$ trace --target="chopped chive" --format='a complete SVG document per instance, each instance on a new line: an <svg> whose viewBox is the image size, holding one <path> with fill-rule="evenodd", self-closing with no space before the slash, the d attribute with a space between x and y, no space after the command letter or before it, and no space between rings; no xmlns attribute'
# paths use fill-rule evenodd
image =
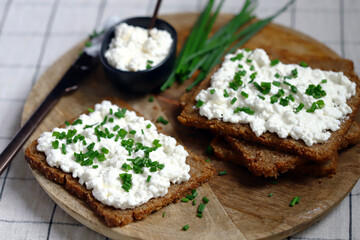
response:
<svg viewBox="0 0 360 240"><path fill-rule="evenodd" d="M251 65L250 70L253 71L255 69L253 65Z"/></svg>
<svg viewBox="0 0 360 240"><path fill-rule="evenodd" d="M203 214L199 213L198 212L196 216L199 218L202 218L203 216Z"/></svg>
<svg viewBox="0 0 360 240"><path fill-rule="evenodd" d="M277 73L274 75L276 78L280 78L281 77L279 73Z"/></svg>
<svg viewBox="0 0 360 240"><path fill-rule="evenodd" d="M109 110L109 114L112 115L113 113L113 109L111 107Z"/></svg>
<svg viewBox="0 0 360 240"><path fill-rule="evenodd" d="M192 203L194 205L196 205L196 199L194 199Z"/></svg>
<svg viewBox="0 0 360 240"><path fill-rule="evenodd" d="M298 76L298 72L296 68L292 70L291 73L294 78L297 78Z"/></svg>
<svg viewBox="0 0 360 240"><path fill-rule="evenodd" d="M229 95L227 91L226 90L225 88L224 90L224 94L222 95L226 98L230 96Z"/></svg>
<svg viewBox="0 0 360 240"><path fill-rule="evenodd" d="M274 81L271 83L275 86L280 87L281 85L282 84L278 81Z"/></svg>
<svg viewBox="0 0 360 240"><path fill-rule="evenodd" d="M168 121L161 116L157 119L157 123L158 122L165 124L165 125L168 124Z"/></svg>
<svg viewBox="0 0 360 240"><path fill-rule="evenodd" d="M69 121L65 121L64 123L66 126L70 126L70 125Z"/></svg>
<svg viewBox="0 0 360 240"><path fill-rule="evenodd" d="M108 122L112 123L113 121L114 123L114 118L110 117L108 120Z"/></svg>
<svg viewBox="0 0 360 240"><path fill-rule="evenodd" d="M243 53L239 53L241 54L238 54L234 57L230 58L231 61L241 60L244 56Z"/></svg>
<svg viewBox="0 0 360 240"><path fill-rule="evenodd" d="M106 148L104 146L101 150L101 152L104 152L102 153L108 154L109 152L110 151Z"/></svg>
<svg viewBox="0 0 360 240"><path fill-rule="evenodd" d="M150 182L151 178L151 175L148 176L146 181L149 182Z"/></svg>
<svg viewBox="0 0 360 240"><path fill-rule="evenodd" d="M305 105L302 103L300 103L298 107L294 109L294 112L297 113L301 111L304 107Z"/></svg>
<svg viewBox="0 0 360 240"><path fill-rule="evenodd" d="M91 47L92 46L92 42L90 41L88 41L85 43L85 47Z"/></svg>
<svg viewBox="0 0 360 240"><path fill-rule="evenodd" d="M164 219L165 215L165 212L163 212L162 216Z"/></svg>
<svg viewBox="0 0 360 240"><path fill-rule="evenodd" d="M212 155L213 153L213 148L209 145L208 147L207 145L206 152L208 155Z"/></svg>
<svg viewBox="0 0 360 240"><path fill-rule="evenodd" d="M62 154L66 154L66 145L64 144L62 144Z"/></svg>
<svg viewBox="0 0 360 240"><path fill-rule="evenodd" d="M92 112L94 112L94 109L90 108L88 108L87 111L91 113Z"/></svg>
<svg viewBox="0 0 360 240"><path fill-rule="evenodd" d="M199 108L205 103L201 100L198 100L196 104L196 107Z"/></svg>
<svg viewBox="0 0 360 240"><path fill-rule="evenodd" d="M227 171L220 171L219 174L219 176L227 175Z"/></svg>
<svg viewBox="0 0 360 240"><path fill-rule="evenodd" d="M74 121L72 125L75 125L82 124L82 120L80 119L78 119Z"/></svg>
<svg viewBox="0 0 360 240"><path fill-rule="evenodd" d="M244 112L250 115L254 115L255 111L252 110L248 107L241 107L243 108L237 107L234 111L234 113L243 112Z"/></svg>
<svg viewBox="0 0 360 240"><path fill-rule="evenodd" d="M272 60L271 61L270 66L274 66L278 64L280 62L279 59L274 59Z"/></svg>
<svg viewBox="0 0 360 240"><path fill-rule="evenodd" d="M299 197L298 196L294 196L296 197L292 197L294 198L290 201L289 206L292 207L297 203L298 203L299 199Z"/></svg>
<svg viewBox="0 0 360 240"><path fill-rule="evenodd" d="M320 82L324 83L327 83L327 79L324 79Z"/></svg>
<svg viewBox="0 0 360 240"><path fill-rule="evenodd" d="M247 64L248 63L251 63L253 61L250 59L246 59Z"/></svg>
<svg viewBox="0 0 360 240"><path fill-rule="evenodd" d="M135 130L133 130L129 131L129 133L133 135L137 132Z"/></svg>
<svg viewBox="0 0 360 240"><path fill-rule="evenodd" d="M265 97L260 95L257 95L260 99L265 100Z"/></svg>
<svg viewBox="0 0 360 240"><path fill-rule="evenodd" d="M53 149L58 149L59 143L59 142L60 141L56 140L52 142L52 145Z"/></svg>
<svg viewBox="0 0 360 240"><path fill-rule="evenodd" d="M215 93L215 89L211 89L210 92L211 96L212 95Z"/></svg>
<svg viewBox="0 0 360 240"><path fill-rule="evenodd" d="M203 201L206 205L209 201L209 200L205 195L203 198Z"/></svg>
<svg viewBox="0 0 360 240"><path fill-rule="evenodd" d="M143 135L144 133L143 129L142 128L141 131Z"/></svg>
<svg viewBox="0 0 360 240"><path fill-rule="evenodd" d="M98 165L93 165L92 168L96 169L97 167L98 169Z"/></svg>
<svg viewBox="0 0 360 240"><path fill-rule="evenodd" d="M197 212L202 214L205 208L205 204L204 203L200 203L198 207L198 208Z"/></svg>
<svg viewBox="0 0 360 240"><path fill-rule="evenodd" d="M237 101L237 98L235 96L230 102L231 106L232 105Z"/></svg>
<svg viewBox="0 0 360 240"><path fill-rule="evenodd" d="M187 198L183 198L182 197L181 202L188 202L190 200Z"/></svg>
<svg viewBox="0 0 360 240"><path fill-rule="evenodd" d="M246 98L248 98L249 95L245 92L243 91L241 91L241 95Z"/></svg>
<svg viewBox="0 0 360 240"><path fill-rule="evenodd" d="M239 68L243 68L243 65L239 64L238 67Z"/></svg>
<svg viewBox="0 0 360 240"><path fill-rule="evenodd" d="M273 196L273 193L270 193L268 196L269 198Z"/></svg>
<svg viewBox="0 0 360 240"><path fill-rule="evenodd" d="M302 67L308 67L308 64L303 61L301 61L299 65Z"/></svg>
<svg viewBox="0 0 360 240"><path fill-rule="evenodd" d="M148 98L150 99L147 101L152 102L154 101L154 97L152 96Z"/></svg>
<svg viewBox="0 0 360 240"><path fill-rule="evenodd" d="M106 158L104 154L103 153L96 156L98 157L95 158L99 159L97 160L101 162L106 160Z"/></svg>
<svg viewBox="0 0 360 240"><path fill-rule="evenodd" d="M187 231L189 229L189 225L187 224L184 226L183 226L182 230L185 231Z"/></svg>
<svg viewBox="0 0 360 240"><path fill-rule="evenodd" d="M210 158L208 158L204 161L209 162L210 162Z"/></svg>
<svg viewBox="0 0 360 240"><path fill-rule="evenodd" d="M151 128L151 124L150 123L146 125L146 128Z"/></svg>

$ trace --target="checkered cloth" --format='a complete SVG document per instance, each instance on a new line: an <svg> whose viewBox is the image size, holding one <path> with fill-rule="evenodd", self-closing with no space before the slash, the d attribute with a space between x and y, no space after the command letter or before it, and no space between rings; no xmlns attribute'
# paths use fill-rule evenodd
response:
<svg viewBox="0 0 360 240"><path fill-rule="evenodd" d="M23 105L32 87L41 74L62 54L85 37L95 28L99 27L110 15L117 15L122 18L138 15L151 15L156 1L134 0L130 1L126 0L0 0L0 137L0 150L4 149L19 127ZM69 216L50 199L35 180L24 160L24 154L20 152L10 166L0 177L0 239L106 239L105 237L90 230ZM326 44L340 55L353 60L358 74L360 75L360 0L300 0L274 21L303 32ZM318 239L322 240L349 239L360 239L360 184L357 184L350 194L328 215L308 229L288 239ZM206 0L188 0L174 1L168 0L163 2L160 14L183 12L195 12L201 10ZM257 12L258 17L265 17L287 2L287 0L261 0ZM241 7L243 1L235 0L227 0L222 11L233 13Z"/></svg>

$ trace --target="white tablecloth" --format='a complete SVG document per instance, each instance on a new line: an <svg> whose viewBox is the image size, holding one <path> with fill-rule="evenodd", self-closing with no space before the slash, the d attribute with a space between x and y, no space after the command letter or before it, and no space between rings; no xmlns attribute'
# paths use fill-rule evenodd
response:
<svg viewBox="0 0 360 240"><path fill-rule="evenodd" d="M6 146L19 127L22 108L30 90L38 78L57 58L99 26L111 15L117 15L121 18L143 15L151 16L156 0L131 0L0 0L0 151ZM10 166L0 177L0 239L105 239L105 237L85 227L68 215L50 199L35 180L24 160L24 154L20 152ZM274 21L303 32L326 44L340 55L354 61L357 73L360 74L360 0L300 0ZM350 194L328 215L308 229L293 236L288 239L360 239L360 184L357 184ZM201 10L205 0L164 0L159 14L183 12L196 12ZM265 17L272 13L285 3L285 0L261 0L256 12L259 17ZM227 0L223 8L224 12L236 13L240 8L243 1Z"/></svg>

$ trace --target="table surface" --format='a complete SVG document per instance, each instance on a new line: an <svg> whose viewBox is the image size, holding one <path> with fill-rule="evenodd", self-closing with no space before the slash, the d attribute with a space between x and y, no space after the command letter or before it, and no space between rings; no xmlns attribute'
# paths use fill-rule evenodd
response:
<svg viewBox="0 0 360 240"><path fill-rule="evenodd" d="M101 25L109 16L117 15L121 18L144 15L150 16L157 1L134 0L130 1L118 0L0 0L0 110L0 151L2 151L19 128L21 115L24 103L32 87L41 74L61 55ZM0 177L0 236L6 236L6 239L106 239L106 237L96 233L82 225L68 215L51 200L37 183L24 160L24 155L21 151L8 168ZM360 31L358 26L360 19L360 0L300 0L274 21L300 31L327 45L341 56L354 61L356 71L360 76ZM288 238L310 240L360 239L360 183L358 183L349 195L327 216L306 230ZM184 0L180 1L168 0L162 3L160 14L166 14L182 12L199 12L207 0ZM268 16L288 1L284 0L260 0L256 13L259 18ZM222 12L235 13L241 8L243 1L235 0L226 0Z"/></svg>

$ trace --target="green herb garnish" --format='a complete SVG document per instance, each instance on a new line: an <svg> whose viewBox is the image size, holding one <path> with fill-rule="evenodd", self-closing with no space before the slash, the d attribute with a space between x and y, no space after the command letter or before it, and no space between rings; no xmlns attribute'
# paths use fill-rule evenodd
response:
<svg viewBox="0 0 360 240"><path fill-rule="evenodd" d="M165 125L168 124L168 121L161 116L157 119L157 123L158 122L165 124Z"/></svg>

